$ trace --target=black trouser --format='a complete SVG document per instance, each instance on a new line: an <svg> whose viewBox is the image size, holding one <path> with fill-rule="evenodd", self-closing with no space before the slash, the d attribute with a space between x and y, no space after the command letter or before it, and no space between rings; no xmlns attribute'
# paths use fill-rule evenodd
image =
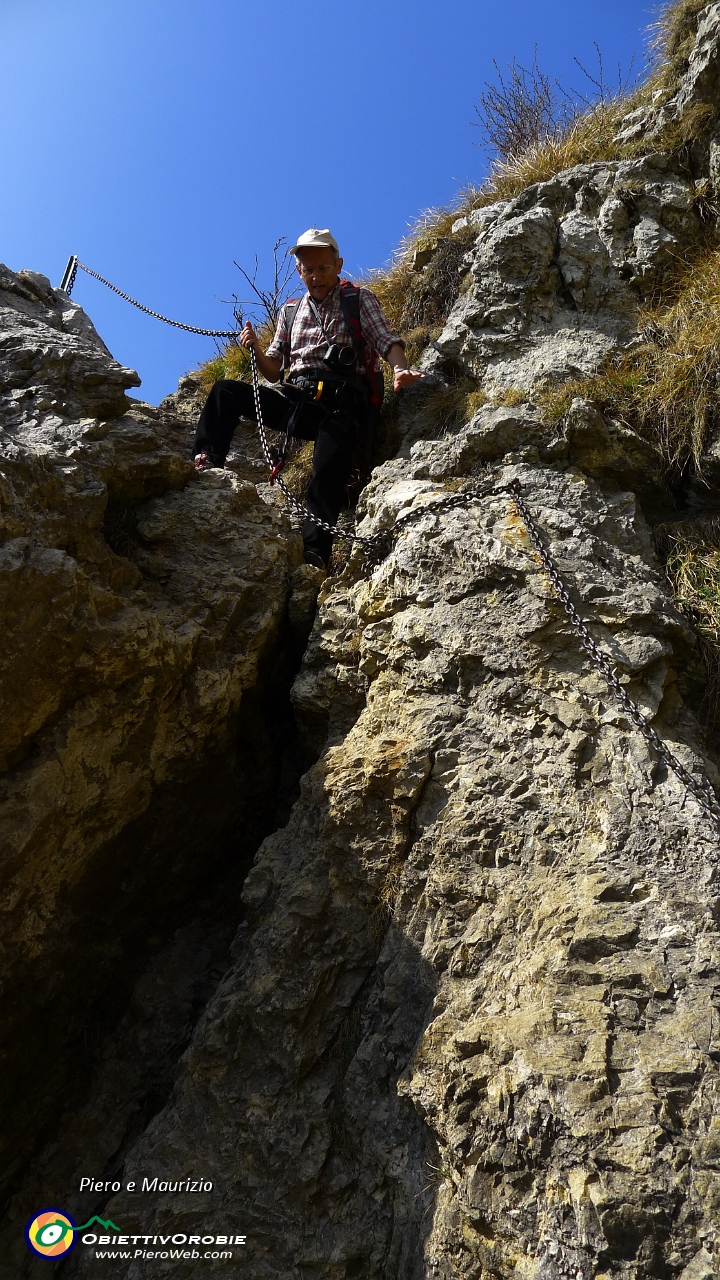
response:
<svg viewBox="0 0 720 1280"><path fill-rule="evenodd" d="M301 438L315 439L312 476L305 500L307 508L329 524L335 524L345 499L362 421L368 415L361 409L352 413L338 409L331 413L312 401L303 404L294 426ZM220 380L214 384L199 419L193 454L206 450L216 465L223 466L240 417L255 420L256 416L253 389L250 384L233 380ZM291 411L298 397L297 389L291 387L285 392L260 387L260 401L265 425L271 429L284 431ZM303 528L304 549L319 556L327 563L332 547L332 535L307 518Z"/></svg>

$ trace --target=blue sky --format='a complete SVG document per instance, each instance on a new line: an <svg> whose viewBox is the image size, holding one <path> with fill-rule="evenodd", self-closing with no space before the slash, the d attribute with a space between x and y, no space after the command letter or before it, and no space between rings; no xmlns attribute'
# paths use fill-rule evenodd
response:
<svg viewBox="0 0 720 1280"><path fill-rule="evenodd" d="M478 94L497 62L531 61L536 43L540 66L569 87L582 83L572 56L592 65L597 40L608 68L643 64L644 32L654 13L647 0L384 0L251 3L247 0L0 0L0 262L43 272L57 285L70 252L153 309L199 327L229 327L231 312L219 299L248 296L232 260L252 268L255 252L266 269L275 239L295 236L309 225L330 226L341 245L348 270L355 273L384 264L409 225L424 208L449 203L462 185L481 181L487 165L472 124ZM74 290L117 359L139 371L144 385L135 394L155 403L174 388L180 375L213 353L213 341L181 334L139 314L81 273Z"/></svg>

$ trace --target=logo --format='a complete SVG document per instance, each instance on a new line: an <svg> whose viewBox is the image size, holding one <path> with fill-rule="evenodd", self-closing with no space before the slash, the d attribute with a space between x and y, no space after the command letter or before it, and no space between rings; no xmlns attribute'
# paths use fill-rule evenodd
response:
<svg viewBox="0 0 720 1280"><path fill-rule="evenodd" d="M73 1222L71 1218L63 1212L53 1209L46 1209L29 1221L25 1231L27 1243L31 1250L41 1256L48 1257L57 1257L68 1253L76 1244L75 1235L96 1223L105 1228L112 1228L116 1233L120 1229L109 1219L105 1220L97 1216L92 1217L88 1222L78 1227Z"/></svg>
<svg viewBox="0 0 720 1280"><path fill-rule="evenodd" d="M30 1220L26 1227L26 1239L31 1250L39 1256L53 1258L64 1255L70 1251L76 1243L75 1224L65 1213L55 1209L45 1209Z"/></svg>

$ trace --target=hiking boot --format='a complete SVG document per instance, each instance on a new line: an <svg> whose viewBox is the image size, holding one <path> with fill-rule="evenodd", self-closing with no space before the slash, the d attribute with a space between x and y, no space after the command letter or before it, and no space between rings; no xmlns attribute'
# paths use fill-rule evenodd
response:
<svg viewBox="0 0 720 1280"><path fill-rule="evenodd" d="M309 550L305 550L304 555L304 562L326 571L326 565L323 559L316 553Z"/></svg>
<svg viewBox="0 0 720 1280"><path fill-rule="evenodd" d="M222 468L224 464L215 460L208 451L204 450L194 456L194 466L197 471L205 471L212 468Z"/></svg>

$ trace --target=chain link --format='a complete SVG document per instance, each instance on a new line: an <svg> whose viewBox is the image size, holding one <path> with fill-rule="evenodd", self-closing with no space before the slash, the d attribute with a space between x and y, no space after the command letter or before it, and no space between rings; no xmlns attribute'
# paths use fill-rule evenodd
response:
<svg viewBox="0 0 720 1280"><path fill-rule="evenodd" d="M339 526L333 525L316 515L291 492L278 473L275 480L288 502L295 510L332 535L365 547L368 556L376 556L388 553L394 535L407 525L428 513L460 507L496 492L502 492L492 483L482 489L467 489L413 509L401 516L389 527L370 535L359 535ZM262 413L256 352L253 346L251 353L252 381L257 423L265 460L271 471L275 470L277 462L268 441Z"/></svg>
<svg viewBox="0 0 720 1280"><path fill-rule="evenodd" d="M230 338L237 337L236 331L220 331L203 329L172 320L148 308L125 293L106 279L83 264L76 257L65 285L65 292L70 295L74 284L78 268L105 285L112 291L138 309L146 314L178 329L198 335L222 338Z"/></svg>
<svg viewBox="0 0 720 1280"><path fill-rule="evenodd" d="M616 670L594 640L571 600L567 589L553 559L545 548L524 498L518 481L514 480L509 487L517 510L526 527L530 540L560 602L572 629L612 693L653 751L666 766L671 769L687 789L708 813L716 819L720 819L720 804L710 783L703 784L697 781L665 744L621 683Z"/></svg>

